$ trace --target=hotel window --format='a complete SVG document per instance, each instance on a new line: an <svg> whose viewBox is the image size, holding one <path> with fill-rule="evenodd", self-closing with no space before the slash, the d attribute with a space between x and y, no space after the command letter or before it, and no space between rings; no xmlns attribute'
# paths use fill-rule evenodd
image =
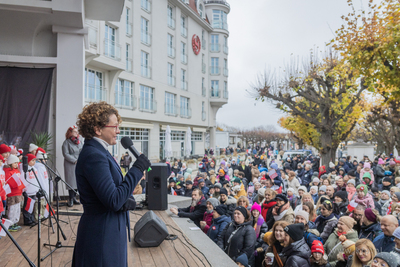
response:
<svg viewBox="0 0 400 267"><path fill-rule="evenodd" d="M140 110L143 111L155 111L156 109L156 105L154 99L154 89L147 86L141 85L140 86Z"/></svg>
<svg viewBox="0 0 400 267"><path fill-rule="evenodd" d="M187 37L187 32L186 21L186 17L182 16L181 17L181 34L183 37Z"/></svg>
<svg viewBox="0 0 400 267"><path fill-rule="evenodd" d="M212 17L212 27L214 28L228 30L227 19L227 13L221 10L213 10Z"/></svg>
<svg viewBox="0 0 400 267"><path fill-rule="evenodd" d="M167 73L168 81L168 85L173 86L175 86L175 77L173 75L173 64L169 63L166 64L168 64L167 67Z"/></svg>
<svg viewBox="0 0 400 267"><path fill-rule="evenodd" d="M112 27L108 25L105 25L105 40L104 55L115 59L120 59L120 56L118 52L119 51L121 51L117 49L119 48L116 43L116 28Z"/></svg>
<svg viewBox="0 0 400 267"><path fill-rule="evenodd" d="M132 24L131 20L130 16L131 18L131 13L130 8L126 7L126 35L128 36L132 36Z"/></svg>
<svg viewBox="0 0 400 267"><path fill-rule="evenodd" d="M211 60L211 67L210 74L213 75L218 75L220 74L219 65L219 58L217 57L212 57Z"/></svg>
<svg viewBox="0 0 400 267"><path fill-rule="evenodd" d="M170 115L177 115L177 111L175 107L175 101L176 95L171 93L165 92L165 114Z"/></svg>
<svg viewBox="0 0 400 267"><path fill-rule="evenodd" d="M169 5L167 7L168 26L172 29L175 29L175 21L173 17L173 7Z"/></svg>
<svg viewBox="0 0 400 267"><path fill-rule="evenodd" d="M131 52L130 48L130 44L126 44L126 71L131 72L132 72L132 59L130 55Z"/></svg>
<svg viewBox="0 0 400 267"><path fill-rule="evenodd" d="M210 51L213 52L218 52L220 51L219 36L218 34L212 34L211 37L211 42L210 46L211 44Z"/></svg>
<svg viewBox="0 0 400 267"><path fill-rule="evenodd" d="M199 7L199 14L201 18L204 18L204 12L203 5L200 4Z"/></svg>
<svg viewBox="0 0 400 267"><path fill-rule="evenodd" d="M173 36L171 34L167 34L167 38L168 52L168 56L172 58L176 57L175 56L175 48L173 46Z"/></svg>
<svg viewBox="0 0 400 267"><path fill-rule="evenodd" d="M219 81L217 80L212 80L211 83L211 97L219 97Z"/></svg>
<svg viewBox="0 0 400 267"><path fill-rule="evenodd" d="M202 37L201 42L203 51L205 49L206 49L205 33L205 32L206 31L202 30Z"/></svg>
<svg viewBox="0 0 400 267"><path fill-rule="evenodd" d="M227 78L228 74L228 66L227 59L224 59L224 68L223 73L224 71L224 76L226 76Z"/></svg>
<svg viewBox="0 0 400 267"><path fill-rule="evenodd" d="M150 78L151 76L151 71L149 65L149 54L143 51L141 51L141 74L143 77Z"/></svg>
<svg viewBox="0 0 400 267"><path fill-rule="evenodd" d="M187 118L191 117L189 103L189 98L181 96L180 99L180 113L181 117Z"/></svg>
<svg viewBox="0 0 400 267"><path fill-rule="evenodd" d="M141 20L141 42L146 45L150 45L151 43L151 37L149 31L149 21L146 19L142 17Z"/></svg>
<svg viewBox="0 0 400 267"><path fill-rule="evenodd" d="M103 74L104 73L93 70L85 68L85 100L89 102L104 101L108 100L107 99L106 89L104 88L103 87Z"/></svg>
<svg viewBox="0 0 400 267"><path fill-rule="evenodd" d="M182 69L181 70L181 89L186 90L188 90L188 85L186 77L186 70Z"/></svg>
<svg viewBox="0 0 400 267"><path fill-rule="evenodd" d="M141 0L141 8L145 11L150 13L151 9L151 4L150 0Z"/></svg>
<svg viewBox="0 0 400 267"><path fill-rule="evenodd" d="M120 79L118 79L115 88L115 104L116 106L120 106L132 108L135 108L134 96L133 89L133 82L128 81Z"/></svg>
<svg viewBox="0 0 400 267"><path fill-rule="evenodd" d="M205 104L204 100L202 103L202 120L205 121L206 119Z"/></svg>
<svg viewBox="0 0 400 267"><path fill-rule="evenodd" d="M202 77L202 96L206 96L206 90L205 83L205 79L206 78Z"/></svg>
<svg viewBox="0 0 400 267"><path fill-rule="evenodd" d="M187 64L187 60L186 47L186 43L182 42L181 43L181 61L183 64Z"/></svg>

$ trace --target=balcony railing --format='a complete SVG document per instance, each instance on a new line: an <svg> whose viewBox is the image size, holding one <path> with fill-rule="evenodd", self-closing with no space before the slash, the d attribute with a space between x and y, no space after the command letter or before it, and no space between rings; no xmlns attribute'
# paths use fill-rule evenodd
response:
<svg viewBox="0 0 400 267"><path fill-rule="evenodd" d="M141 65L141 76L142 76L146 78L151 78L151 67L143 65Z"/></svg>
<svg viewBox="0 0 400 267"><path fill-rule="evenodd" d="M217 89L210 89L210 98L218 98L220 97L219 90Z"/></svg>
<svg viewBox="0 0 400 267"><path fill-rule="evenodd" d="M202 96L206 96L206 88L204 85L202 88Z"/></svg>
<svg viewBox="0 0 400 267"><path fill-rule="evenodd" d="M145 11L149 13L151 12L151 1L149 0L141 0L141 8Z"/></svg>
<svg viewBox="0 0 400 267"><path fill-rule="evenodd" d="M210 66L210 75L220 75L220 67Z"/></svg>
<svg viewBox="0 0 400 267"><path fill-rule="evenodd" d="M224 68L223 71L223 75L227 77L228 77L229 73L228 69L226 68Z"/></svg>
<svg viewBox="0 0 400 267"><path fill-rule="evenodd" d="M191 108L185 108L181 107L180 110L180 117L183 118L191 118L192 112L191 113Z"/></svg>
<svg viewBox="0 0 400 267"><path fill-rule="evenodd" d="M202 73L205 74L206 72L206 64L204 63L202 63Z"/></svg>
<svg viewBox="0 0 400 267"><path fill-rule="evenodd" d="M133 68L132 65L133 67L133 60L131 59L127 59L126 62L126 71L128 72L132 72Z"/></svg>
<svg viewBox="0 0 400 267"><path fill-rule="evenodd" d="M168 47L168 56L171 58L175 58L175 48L171 47Z"/></svg>
<svg viewBox="0 0 400 267"><path fill-rule="evenodd" d="M216 43L210 43L210 52L220 52L220 44Z"/></svg>
<svg viewBox="0 0 400 267"><path fill-rule="evenodd" d="M172 28L170 29L175 29L175 19L174 19L170 17L168 17L168 27Z"/></svg>
<svg viewBox="0 0 400 267"><path fill-rule="evenodd" d="M185 37L186 39L187 35L187 28L185 27L181 27L181 36Z"/></svg>
<svg viewBox="0 0 400 267"><path fill-rule="evenodd" d="M168 76L168 85L173 86L175 86L176 82L176 80L175 76Z"/></svg>
<svg viewBox="0 0 400 267"><path fill-rule="evenodd" d="M165 104L165 111L164 111L166 115L171 116L178 116L178 106L176 105L169 104Z"/></svg>
<svg viewBox="0 0 400 267"><path fill-rule="evenodd" d="M223 47L223 51L225 54L229 54L229 50L228 46L224 45Z"/></svg>
<svg viewBox="0 0 400 267"><path fill-rule="evenodd" d="M121 49L120 45L116 43L116 42L109 39L104 39L104 55L108 57L116 60L120 60L121 59L120 55L121 51Z"/></svg>
<svg viewBox="0 0 400 267"><path fill-rule="evenodd" d="M224 90L223 93L223 98L228 99L229 97L229 92L226 90Z"/></svg>
<svg viewBox="0 0 400 267"><path fill-rule="evenodd" d="M204 2L205 6L207 4L221 4L227 6L229 9L230 7L229 3L228 3L224 0L205 0Z"/></svg>
<svg viewBox="0 0 400 267"><path fill-rule="evenodd" d="M145 112L149 112L154 113L157 111L157 103L156 101L149 98L139 98L139 111Z"/></svg>
<svg viewBox="0 0 400 267"><path fill-rule="evenodd" d="M205 121L206 119L206 112L204 111L202 111L202 121Z"/></svg>
<svg viewBox="0 0 400 267"><path fill-rule="evenodd" d="M133 28L133 24L134 23L130 22L126 24L126 36L131 37L132 37Z"/></svg>
<svg viewBox="0 0 400 267"><path fill-rule="evenodd" d="M126 94L122 92L115 92L115 106L125 108L136 109L137 107L137 99L134 95L130 94Z"/></svg>
<svg viewBox="0 0 400 267"><path fill-rule="evenodd" d="M181 88L182 90L186 90L187 92L188 88L188 82L183 80L181 80Z"/></svg>
<svg viewBox="0 0 400 267"><path fill-rule="evenodd" d="M90 84L86 84L85 87L85 100L86 102L90 102L107 101L107 89L101 86L97 86Z"/></svg>
<svg viewBox="0 0 400 267"><path fill-rule="evenodd" d="M151 34L147 32L143 32L142 30L141 35L141 42L146 45L149 46L151 45Z"/></svg>
<svg viewBox="0 0 400 267"><path fill-rule="evenodd" d="M187 54L181 54L181 63L186 64L187 64L188 61L187 57L188 59Z"/></svg>
<svg viewBox="0 0 400 267"><path fill-rule="evenodd" d="M97 47L97 35L98 31L97 29L92 27L88 27L88 32L89 46L92 48L96 49Z"/></svg>
<svg viewBox="0 0 400 267"><path fill-rule="evenodd" d="M205 50L206 48L206 43L205 39L202 39L201 43L202 45L202 49Z"/></svg>
<svg viewBox="0 0 400 267"><path fill-rule="evenodd" d="M213 20L211 24L214 29L219 29L228 30L228 25L227 23L220 20Z"/></svg>

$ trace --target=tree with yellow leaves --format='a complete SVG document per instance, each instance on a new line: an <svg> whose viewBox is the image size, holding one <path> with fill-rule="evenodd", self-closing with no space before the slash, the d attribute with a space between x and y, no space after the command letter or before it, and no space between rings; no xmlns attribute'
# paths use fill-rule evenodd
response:
<svg viewBox="0 0 400 267"><path fill-rule="evenodd" d="M299 67L293 63L285 70L286 76L280 78L268 73L260 76L257 83L254 87L256 94L256 99L263 101L268 100L276 104L278 108L289 114L289 118L282 119L281 124L287 129L294 132L306 142L318 148L321 154L322 164L327 166L330 161L334 161L337 148L340 142L346 139L362 115L362 92L366 89L347 65L340 61L335 53L328 51L321 60L312 54L309 63Z"/></svg>

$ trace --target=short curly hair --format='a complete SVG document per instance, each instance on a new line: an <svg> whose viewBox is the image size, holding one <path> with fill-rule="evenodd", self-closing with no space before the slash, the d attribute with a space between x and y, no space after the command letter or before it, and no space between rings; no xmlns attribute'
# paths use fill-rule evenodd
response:
<svg viewBox="0 0 400 267"><path fill-rule="evenodd" d="M109 121L110 115L115 114L120 124L122 120L117 110L112 106L106 102L102 101L103 102L98 102L89 104L84 107L82 112L78 116L77 125L79 129L79 133L86 139L91 139L96 135L95 131L95 127L103 128Z"/></svg>

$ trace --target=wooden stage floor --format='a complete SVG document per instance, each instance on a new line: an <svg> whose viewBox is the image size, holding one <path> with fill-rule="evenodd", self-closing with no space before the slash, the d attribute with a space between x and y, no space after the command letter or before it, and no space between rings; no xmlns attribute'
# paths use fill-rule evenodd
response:
<svg viewBox="0 0 400 267"><path fill-rule="evenodd" d="M173 267L178 266L210 266L205 259L203 255L189 245L180 232L177 231L168 225L170 225L179 230L179 228L169 215L164 211L155 211L156 215L158 216L166 223L170 234L178 235L178 239L174 241L165 240L159 247L149 248L141 248L137 246L133 240L133 229L135 224L147 210L135 211L135 214L130 213L132 242L128 244L128 266L160 266L165 267L169 266ZM20 231L11 233L21 247L32 261L37 265L37 235L38 231L37 226L31 228L23 225ZM29 265L9 238L7 236L0 239L0 267L29 266ZM40 267L58 267L71 266L73 248L60 248L50 256L40 263ZM60 219L69 223L67 224L61 222L61 226L67 238L66 242L60 236L63 245L74 246L80 216L73 216L61 215ZM57 240L57 232L53 234L52 230L48 225L47 219L42 226L41 244L47 243L54 244ZM41 258L49 253L50 249L41 245ZM71 211L78 210L82 211L82 206L80 205L69 209ZM67 208L63 207L59 209L65 210ZM182 255L181 257L177 251Z"/></svg>

